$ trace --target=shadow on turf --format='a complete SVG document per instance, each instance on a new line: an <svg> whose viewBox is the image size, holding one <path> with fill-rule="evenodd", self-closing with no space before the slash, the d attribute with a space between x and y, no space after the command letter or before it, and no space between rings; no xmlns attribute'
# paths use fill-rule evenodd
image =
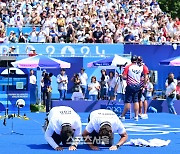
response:
<svg viewBox="0 0 180 154"><path fill-rule="evenodd" d="M55 149L51 149L53 148L47 144L28 144L30 145L26 145L31 149L40 149L49 150L53 150ZM86 145L78 145L78 149L89 150L91 149ZM100 150L107 149L109 148L107 147L100 147L99 146ZM64 149L68 149L68 147L63 147Z"/></svg>
<svg viewBox="0 0 180 154"><path fill-rule="evenodd" d="M28 144L30 145L26 145L31 149L41 149L52 150L52 148L47 144Z"/></svg>

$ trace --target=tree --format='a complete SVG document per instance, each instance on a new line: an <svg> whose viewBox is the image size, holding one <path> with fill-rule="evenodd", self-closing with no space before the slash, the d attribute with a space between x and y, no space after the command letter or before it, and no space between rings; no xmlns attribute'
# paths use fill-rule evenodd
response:
<svg viewBox="0 0 180 154"><path fill-rule="evenodd" d="M162 10L162 11L167 13L171 15L172 18L179 17L180 19L180 8L179 10L180 6L180 1L178 0L158 0L160 7Z"/></svg>

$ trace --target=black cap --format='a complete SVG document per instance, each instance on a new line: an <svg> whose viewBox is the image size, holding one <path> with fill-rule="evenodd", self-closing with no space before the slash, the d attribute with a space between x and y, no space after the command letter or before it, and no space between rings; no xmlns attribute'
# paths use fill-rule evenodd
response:
<svg viewBox="0 0 180 154"><path fill-rule="evenodd" d="M137 60L137 56L135 55L134 54L131 58L131 62L136 62Z"/></svg>
<svg viewBox="0 0 180 154"><path fill-rule="evenodd" d="M64 67L63 69L62 67L61 71L65 71Z"/></svg>
<svg viewBox="0 0 180 154"><path fill-rule="evenodd" d="M138 56L137 59L138 62L142 62L143 60L141 56Z"/></svg>
<svg viewBox="0 0 180 154"><path fill-rule="evenodd" d="M81 70L85 71L84 67L83 69L82 67Z"/></svg>

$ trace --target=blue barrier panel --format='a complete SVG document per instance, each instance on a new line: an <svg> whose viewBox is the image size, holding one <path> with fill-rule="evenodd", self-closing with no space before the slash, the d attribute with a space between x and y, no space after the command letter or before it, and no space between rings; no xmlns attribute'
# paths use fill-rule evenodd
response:
<svg viewBox="0 0 180 154"><path fill-rule="evenodd" d="M103 109L107 109L111 110L116 113L118 117L120 117L122 113L124 108L124 104L106 104L108 105L102 104L101 107ZM125 118L127 119L131 119L132 117L131 109L126 113Z"/></svg>
<svg viewBox="0 0 180 154"><path fill-rule="evenodd" d="M9 111L16 111L17 113L18 108L16 104L17 104L18 101L23 101L25 102L25 106L20 110L23 111L30 111L30 95L28 91L10 91L7 96L6 92L1 91L0 96L0 102L5 106L3 107L7 107L7 103L8 103L8 107Z"/></svg>
<svg viewBox="0 0 180 154"><path fill-rule="evenodd" d="M37 54L51 55L52 57L55 56L62 56L67 57L71 56L72 57L79 56L84 57L93 56L102 57L110 55L119 54L123 54L124 50L124 45L122 44L80 44L64 44L56 43L58 44L48 43L43 43L45 44L39 43L17 43L5 44L5 43L0 45L0 54L3 54L3 51L6 50L8 51L9 47L14 46L16 47L15 53L18 54L26 54L26 48L27 50L27 46L29 50L35 47Z"/></svg>

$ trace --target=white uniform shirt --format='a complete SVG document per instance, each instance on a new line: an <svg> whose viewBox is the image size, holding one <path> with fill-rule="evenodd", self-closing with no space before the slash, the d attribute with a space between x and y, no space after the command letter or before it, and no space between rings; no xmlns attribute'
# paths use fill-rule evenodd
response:
<svg viewBox="0 0 180 154"><path fill-rule="evenodd" d="M118 117L113 111L104 109L98 109L100 110L96 110L92 112L91 112L90 116L90 120L87 126L86 125L86 130L90 133L92 133L94 129L97 133L99 133L100 127L100 125L104 122L108 122L110 123L112 128L112 132L115 133L117 132L118 134L122 134L126 132L126 131L122 123Z"/></svg>
<svg viewBox="0 0 180 154"><path fill-rule="evenodd" d="M177 79L173 79L173 80L175 84L176 86L177 84ZM166 79L165 86L168 86L168 79Z"/></svg>
<svg viewBox="0 0 180 154"><path fill-rule="evenodd" d="M95 83L91 83L87 86L91 88L93 88L89 91L89 95L98 95L98 90L94 87L96 87L100 86L99 82L96 81Z"/></svg>
<svg viewBox="0 0 180 154"><path fill-rule="evenodd" d="M60 73L57 77L58 87L59 90L67 90L67 87L68 79L67 75L63 75L63 77ZM63 80L67 81L65 82L60 82Z"/></svg>
<svg viewBox="0 0 180 154"><path fill-rule="evenodd" d="M174 89L175 91L172 93L175 94L176 94L176 85L173 81L169 86L168 84L168 87L166 89L166 96L170 95L168 94L171 93Z"/></svg>
<svg viewBox="0 0 180 154"><path fill-rule="evenodd" d="M127 84L130 85L139 85L140 83L140 81L142 73L144 74L148 74L149 71L146 65L138 66L137 64L131 63L131 64L126 66L123 72L123 76L127 76Z"/></svg>
<svg viewBox="0 0 180 154"><path fill-rule="evenodd" d="M37 32L35 32L33 31L30 36L30 41L33 42L37 42Z"/></svg>
<svg viewBox="0 0 180 154"><path fill-rule="evenodd" d="M123 80L121 82L119 77L117 81L117 87L118 85L117 89L117 93L125 94L125 90L127 85L126 80L121 79Z"/></svg>
<svg viewBox="0 0 180 154"><path fill-rule="evenodd" d="M148 82L147 85L147 92L146 96L151 97L152 96L152 92L149 92L150 89L153 89L153 84L150 82Z"/></svg>
<svg viewBox="0 0 180 154"><path fill-rule="evenodd" d="M40 32L39 32L38 36L38 40L36 41L43 43L45 43L46 39L46 36L43 34L46 32L42 31Z"/></svg>
<svg viewBox="0 0 180 154"><path fill-rule="evenodd" d="M87 85L87 81L88 77L86 73L84 72L83 74L79 73L79 77L81 81L81 85L86 86Z"/></svg>
<svg viewBox="0 0 180 154"><path fill-rule="evenodd" d="M82 126L80 117L72 108L65 106L59 106L57 107L53 107L50 111L49 115L48 116L49 123L47 129L45 133L45 138L48 143L55 149L55 148L59 146L55 143L55 142L52 137L53 133L55 132L55 133L60 135L60 134L62 127L61 125L65 123L70 123L72 128L73 129L75 130L73 138L74 137L80 137L82 132Z"/></svg>
<svg viewBox="0 0 180 154"><path fill-rule="evenodd" d="M110 88L114 88L116 84L116 78L114 77L111 79L110 77L108 81L109 88L112 87Z"/></svg>
<svg viewBox="0 0 180 154"><path fill-rule="evenodd" d="M36 76L35 75L31 75L29 78L30 82L29 80L30 84L36 84Z"/></svg>

